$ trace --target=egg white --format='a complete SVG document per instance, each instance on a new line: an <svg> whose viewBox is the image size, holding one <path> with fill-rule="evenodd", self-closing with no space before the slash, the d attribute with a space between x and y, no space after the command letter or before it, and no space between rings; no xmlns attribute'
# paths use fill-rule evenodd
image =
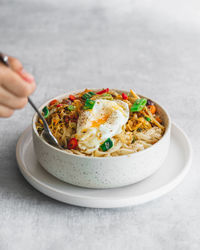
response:
<svg viewBox="0 0 200 250"><path fill-rule="evenodd" d="M92 110L86 110L81 113L78 120L77 127L76 137L78 140L78 147L87 153L91 153L99 148L99 147L106 139L111 138L117 134L121 133L123 127L128 120L129 116L129 109L128 104L120 100L113 100L97 99Z"/></svg>

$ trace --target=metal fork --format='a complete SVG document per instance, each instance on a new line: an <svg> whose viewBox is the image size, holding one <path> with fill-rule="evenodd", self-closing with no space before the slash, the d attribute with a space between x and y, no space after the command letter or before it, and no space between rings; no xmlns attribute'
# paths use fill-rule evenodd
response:
<svg viewBox="0 0 200 250"><path fill-rule="evenodd" d="M30 98L31 97L28 97L28 101L29 103L32 107L37 113L41 120L42 120L44 129L42 135L47 142L54 146L60 148L58 149L63 149L59 144L57 140L53 135L46 121L43 116L37 108ZM5 66L10 67L8 60L8 56L7 56L0 52L0 60Z"/></svg>

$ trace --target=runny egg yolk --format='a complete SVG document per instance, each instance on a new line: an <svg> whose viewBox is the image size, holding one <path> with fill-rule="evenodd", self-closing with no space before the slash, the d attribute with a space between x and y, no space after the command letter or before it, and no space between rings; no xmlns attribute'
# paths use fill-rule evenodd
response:
<svg viewBox="0 0 200 250"><path fill-rule="evenodd" d="M105 115L99 119L98 120L94 120L90 123L92 123L91 126L92 127L99 127L100 125L105 123L110 115L108 114Z"/></svg>

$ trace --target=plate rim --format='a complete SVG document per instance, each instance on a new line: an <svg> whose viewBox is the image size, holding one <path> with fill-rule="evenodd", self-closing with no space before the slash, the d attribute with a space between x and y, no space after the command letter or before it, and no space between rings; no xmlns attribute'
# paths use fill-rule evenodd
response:
<svg viewBox="0 0 200 250"><path fill-rule="evenodd" d="M45 183L38 180L35 176L31 175L27 168L24 164L20 156L20 150L23 146L23 141L28 135L28 133L31 133L31 125L26 128L19 137L16 148L16 157L19 169L22 174L27 181L35 188L42 193L54 199L67 204L79 206L83 207L98 208L117 208L130 206L134 206L146 203L154 200L166 194L175 188L184 178L187 174L190 168L193 156L193 152L191 144L189 139L186 133L176 124L172 121L172 130L175 129L179 130L183 137L185 142L184 145L186 145L188 150L187 153L187 157L184 166L178 175L168 183L152 191L143 194L138 196L128 197L115 199L111 199L101 198L92 197L87 195L78 195L74 194L72 195L68 192L64 192L55 188L50 187ZM29 141L33 139L31 135ZM85 188L77 187L81 189ZM104 192L107 189L103 189ZM66 184L72 186L74 185Z"/></svg>

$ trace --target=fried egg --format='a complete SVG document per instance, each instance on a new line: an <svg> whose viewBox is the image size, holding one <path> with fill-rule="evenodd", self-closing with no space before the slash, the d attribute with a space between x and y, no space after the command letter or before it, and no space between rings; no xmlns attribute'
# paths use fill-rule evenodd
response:
<svg viewBox="0 0 200 250"><path fill-rule="evenodd" d="M78 119L76 137L78 140L78 144L79 148L85 151L85 153L91 153L99 148L99 147L106 139L111 138L116 135L122 133L122 127L127 123L129 116L129 109L128 104L120 100L112 100L98 99L95 103L92 110L83 110Z"/></svg>

